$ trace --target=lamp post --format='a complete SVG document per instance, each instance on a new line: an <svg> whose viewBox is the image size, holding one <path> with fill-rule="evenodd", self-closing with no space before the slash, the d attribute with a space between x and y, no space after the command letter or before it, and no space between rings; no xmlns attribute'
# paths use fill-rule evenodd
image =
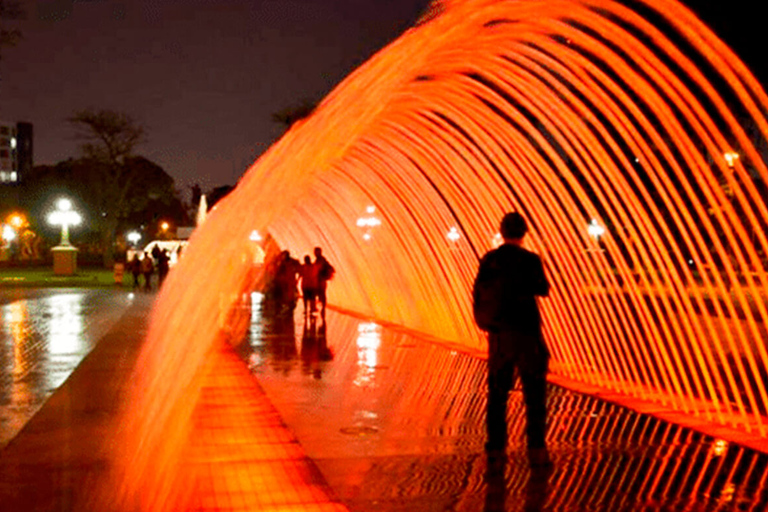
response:
<svg viewBox="0 0 768 512"><path fill-rule="evenodd" d="M605 228L600 225L596 219L592 219L587 228L588 234L594 238L598 243L600 238L605 232Z"/></svg>
<svg viewBox="0 0 768 512"><path fill-rule="evenodd" d="M733 151L729 151L724 153L724 157L729 168L733 169L735 165L735 162L740 158L739 154Z"/></svg>
<svg viewBox="0 0 768 512"><path fill-rule="evenodd" d="M9 243L13 241L16 237L16 233L12 226L8 225L3 225L2 234L2 238L4 242Z"/></svg>
<svg viewBox="0 0 768 512"><path fill-rule="evenodd" d="M16 233L12 226L7 224L1 225L2 229L0 232L0 240L3 242L0 245L0 261L6 261L11 259L11 244L16 237Z"/></svg>
<svg viewBox="0 0 768 512"><path fill-rule="evenodd" d="M73 210L71 200L62 197L57 203L57 210L49 214L48 219L49 223L61 226L61 239L60 246L71 246L69 239L69 225L77 225L81 222L81 218L80 214Z"/></svg>
<svg viewBox="0 0 768 512"><path fill-rule="evenodd" d="M69 237L69 226L77 225L81 222L81 218L80 214L73 210L71 200L64 198L57 200L57 209L48 215L48 223L61 226L61 240L60 245L52 249L53 254L54 274L59 275L70 275L75 274L77 249L70 244Z"/></svg>
<svg viewBox="0 0 768 512"><path fill-rule="evenodd" d="M372 239L372 229L382 224L381 220L375 216L376 208L373 206L369 206L365 209L369 217L364 217L358 218L356 223L358 227L366 229L363 234L363 238L366 242Z"/></svg>
<svg viewBox="0 0 768 512"><path fill-rule="evenodd" d="M142 237L141 234L136 231L130 231L126 236L127 240L136 247L138 242Z"/></svg>

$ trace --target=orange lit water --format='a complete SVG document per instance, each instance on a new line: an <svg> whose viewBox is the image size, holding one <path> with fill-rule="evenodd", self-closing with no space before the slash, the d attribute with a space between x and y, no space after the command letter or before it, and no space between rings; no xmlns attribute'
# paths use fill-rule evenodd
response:
<svg viewBox="0 0 768 512"><path fill-rule="evenodd" d="M228 325L228 311L251 280L255 242L248 240L252 231L269 232L279 244L301 257L319 244L338 270L332 289L332 302L340 307L415 330L475 352L485 350L484 339L472 322L469 291L479 257L492 246L498 220L506 210L522 211L533 228L526 245L543 255L554 289L542 304L555 375L754 435L766 436L766 269L766 141L766 94L738 58L683 6L671 0L644 0L644 16L608 0L451 0L438 16L412 29L356 71L322 102L312 117L296 125L249 170L234 192L211 212L162 289L119 445L123 451L122 495L144 509L173 509L180 453L188 438L208 359ZM381 225L363 229L355 223L371 205ZM598 242L587 233L592 218L607 230ZM446 236L454 226L461 238L451 241Z"/></svg>

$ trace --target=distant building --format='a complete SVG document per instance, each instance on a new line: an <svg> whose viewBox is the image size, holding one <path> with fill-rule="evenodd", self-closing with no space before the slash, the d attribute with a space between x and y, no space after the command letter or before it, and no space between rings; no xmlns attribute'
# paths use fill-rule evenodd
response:
<svg viewBox="0 0 768 512"><path fill-rule="evenodd" d="M23 176L31 171L33 166L33 127L31 123L19 122L15 124L0 122L0 184L15 184L23 181Z"/></svg>

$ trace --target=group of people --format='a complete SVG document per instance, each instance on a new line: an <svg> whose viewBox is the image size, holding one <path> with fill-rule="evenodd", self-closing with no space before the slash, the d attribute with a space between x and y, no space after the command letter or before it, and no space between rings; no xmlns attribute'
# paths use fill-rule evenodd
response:
<svg viewBox="0 0 768 512"><path fill-rule="evenodd" d="M133 285L134 289L141 288L140 277L143 277L143 288L148 291L152 289L152 277L157 271L158 279L158 289L161 287L170 269L170 256L167 250L155 246L151 253L147 251L143 252L142 257L139 259L139 253L134 254L127 264L127 270L133 275Z"/></svg>
<svg viewBox="0 0 768 512"><path fill-rule="evenodd" d="M293 311L298 301L300 288L303 301L305 317L314 317L319 313L324 323L327 300L327 282L332 279L335 273L335 269L324 256L320 247L314 247L314 262L309 255L304 256L303 263L292 257L288 250L284 250L278 258L268 296L285 311Z"/></svg>

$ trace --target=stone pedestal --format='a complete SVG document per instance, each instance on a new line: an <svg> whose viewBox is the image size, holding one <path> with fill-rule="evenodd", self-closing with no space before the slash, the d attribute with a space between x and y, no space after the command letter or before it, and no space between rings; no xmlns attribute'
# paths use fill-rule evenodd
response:
<svg viewBox="0 0 768 512"><path fill-rule="evenodd" d="M55 275L73 275L76 271L77 249L72 246L57 246L52 249L53 257L53 269Z"/></svg>

